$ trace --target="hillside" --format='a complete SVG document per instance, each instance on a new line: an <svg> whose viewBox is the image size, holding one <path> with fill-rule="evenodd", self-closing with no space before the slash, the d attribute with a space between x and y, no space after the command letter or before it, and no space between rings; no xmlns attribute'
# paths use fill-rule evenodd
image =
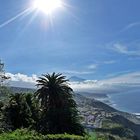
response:
<svg viewBox="0 0 140 140"><path fill-rule="evenodd" d="M28 93L31 92L31 93L35 91L35 89L27 88L14 87L9 87L10 90L15 93L28 92Z"/></svg>
<svg viewBox="0 0 140 140"><path fill-rule="evenodd" d="M136 136L140 138L140 119L138 119L135 115L124 112L117 110L102 102L98 101L94 99L90 99L83 96L79 94L75 94L75 98L77 102L80 113L83 118L84 118L82 123L91 131L91 130L95 129L99 132L110 133L114 135L120 135L120 137L132 137L132 139ZM124 132L122 136L119 130L123 130L125 133Z"/></svg>

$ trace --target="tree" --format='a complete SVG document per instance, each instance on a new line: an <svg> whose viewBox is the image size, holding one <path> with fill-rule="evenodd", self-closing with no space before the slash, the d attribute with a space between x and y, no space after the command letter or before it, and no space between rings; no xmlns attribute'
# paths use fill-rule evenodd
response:
<svg viewBox="0 0 140 140"><path fill-rule="evenodd" d="M61 74L52 73L51 75L49 74L44 75L37 80L38 84L37 85L39 88L36 93L36 95L41 104L42 112L42 118L40 124L40 131L43 133L65 133L82 135L84 134L84 130L80 123L79 124L79 119L77 107L76 103L73 98L73 90L69 87L67 78Z"/></svg>
<svg viewBox="0 0 140 140"><path fill-rule="evenodd" d="M6 101L7 101L8 96L13 93L11 92L13 91L9 90L11 89L6 86L0 86L0 100L5 102Z"/></svg>
<svg viewBox="0 0 140 140"><path fill-rule="evenodd" d="M8 122L12 127L12 129L23 128L21 127L25 128L30 127L28 126L32 125L33 121L32 117L32 113L29 106L27 102L24 94L20 93L15 93L17 94L12 94L10 97L10 99L7 106L5 108L4 113L7 124Z"/></svg>
<svg viewBox="0 0 140 140"><path fill-rule="evenodd" d="M30 109L31 113L31 117L33 121L32 126L32 128L37 129L39 120L40 120L40 108L38 100L35 98L34 94L30 93L26 93L24 94L26 101L26 102L28 105Z"/></svg>

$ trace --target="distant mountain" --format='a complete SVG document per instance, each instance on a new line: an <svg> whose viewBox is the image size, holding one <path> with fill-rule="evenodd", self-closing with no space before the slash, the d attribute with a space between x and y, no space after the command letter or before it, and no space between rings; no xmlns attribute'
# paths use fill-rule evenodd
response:
<svg viewBox="0 0 140 140"><path fill-rule="evenodd" d="M87 80L76 76L73 76L68 79L72 82L81 82Z"/></svg>
<svg viewBox="0 0 140 140"><path fill-rule="evenodd" d="M30 93L36 92L35 91L35 89L28 88L16 87L9 87L10 90L14 93L25 93L23 92L27 93L25 92Z"/></svg>

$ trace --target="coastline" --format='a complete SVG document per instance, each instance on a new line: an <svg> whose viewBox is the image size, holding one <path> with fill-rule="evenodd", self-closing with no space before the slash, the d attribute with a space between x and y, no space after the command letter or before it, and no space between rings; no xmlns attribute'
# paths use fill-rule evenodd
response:
<svg viewBox="0 0 140 140"><path fill-rule="evenodd" d="M140 113L134 113L132 114L136 115L136 117L140 119Z"/></svg>
<svg viewBox="0 0 140 140"><path fill-rule="evenodd" d="M108 96L109 98L107 99L111 102L111 106L119 110L127 112L138 115L140 115L140 110L139 105L140 107L139 97L140 97L139 93L135 93L133 94L131 93L123 93L125 94L121 93L116 93L118 94L109 94ZM134 97L134 94L136 95Z"/></svg>
<svg viewBox="0 0 140 140"><path fill-rule="evenodd" d="M131 113L137 115L139 118L140 116L140 107L139 109L140 103L138 102L138 98L136 98L136 102L134 97L133 98L130 96L133 96L131 93L130 95L126 93L124 94L116 93L114 94L107 94L107 95L103 97L102 95L102 97L100 96L102 98L96 97L95 98L93 94L93 98L102 102L118 110L125 112Z"/></svg>

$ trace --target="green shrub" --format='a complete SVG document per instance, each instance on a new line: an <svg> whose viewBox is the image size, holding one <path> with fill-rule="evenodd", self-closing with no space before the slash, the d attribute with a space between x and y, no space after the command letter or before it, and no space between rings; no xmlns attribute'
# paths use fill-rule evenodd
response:
<svg viewBox="0 0 140 140"><path fill-rule="evenodd" d="M96 139L96 134L92 132L90 133L89 134L88 140L96 140L97 138Z"/></svg>
<svg viewBox="0 0 140 140"><path fill-rule="evenodd" d="M10 133L11 132L7 133L4 133L0 135L0 140L43 140L43 136L34 131L29 131L26 129L17 129L17 130Z"/></svg>
<svg viewBox="0 0 140 140"><path fill-rule="evenodd" d="M0 140L87 140L87 138L80 136L75 135L63 134L57 134L45 135L45 136L40 134L35 131L30 131L27 129L17 129L17 130L10 133L11 132L7 133L4 133L0 135Z"/></svg>
<svg viewBox="0 0 140 140"><path fill-rule="evenodd" d="M81 136L74 135L64 134L56 134L54 135L46 135L44 140L85 140L87 139Z"/></svg>

